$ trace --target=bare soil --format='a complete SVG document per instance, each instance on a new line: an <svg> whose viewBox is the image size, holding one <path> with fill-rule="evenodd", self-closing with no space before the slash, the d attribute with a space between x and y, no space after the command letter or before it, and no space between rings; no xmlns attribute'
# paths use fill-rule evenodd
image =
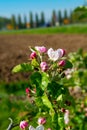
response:
<svg viewBox="0 0 87 130"><path fill-rule="evenodd" d="M11 71L14 66L18 64L23 62L28 61L28 59L30 52L28 47L30 46L34 46L38 45L42 46L43 45L49 48L51 47L55 49L59 48L63 48L67 50L67 53L71 52L76 51L80 48L83 48L84 51L87 51L87 35L73 34L72 35L66 34L47 35L27 35L23 34L25 35L0 35L0 81L2 80L7 82L20 80L23 79L27 79L28 75L29 74L23 73L25 74L12 74Z"/></svg>

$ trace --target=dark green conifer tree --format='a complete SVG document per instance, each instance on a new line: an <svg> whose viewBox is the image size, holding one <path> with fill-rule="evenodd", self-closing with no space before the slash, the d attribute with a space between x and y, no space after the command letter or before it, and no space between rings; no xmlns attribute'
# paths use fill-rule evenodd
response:
<svg viewBox="0 0 87 130"><path fill-rule="evenodd" d="M65 8L64 13L64 19L67 19L68 18L67 11Z"/></svg>
<svg viewBox="0 0 87 130"><path fill-rule="evenodd" d="M72 17L72 11L70 11L70 15L69 18L71 24L73 22Z"/></svg>
<svg viewBox="0 0 87 130"><path fill-rule="evenodd" d="M26 28L27 20L26 15L24 15L24 28Z"/></svg>
<svg viewBox="0 0 87 130"><path fill-rule="evenodd" d="M36 27L39 27L39 21L38 14L35 14L35 19Z"/></svg>
<svg viewBox="0 0 87 130"><path fill-rule="evenodd" d="M44 12L41 12L41 20L40 23L42 27L45 23L45 19Z"/></svg>
<svg viewBox="0 0 87 130"><path fill-rule="evenodd" d="M53 10L52 15L52 24L54 27L57 20L56 18L56 14L55 10Z"/></svg>
<svg viewBox="0 0 87 130"><path fill-rule="evenodd" d="M30 12L30 20L29 18L30 23L30 27L33 28L34 27L33 16L32 12Z"/></svg>
<svg viewBox="0 0 87 130"><path fill-rule="evenodd" d="M61 26L62 23L62 17L61 10L59 10L58 13L58 21Z"/></svg>
<svg viewBox="0 0 87 130"><path fill-rule="evenodd" d="M21 29L23 28L23 25L21 20L21 16L19 14L18 16L18 28Z"/></svg>
<svg viewBox="0 0 87 130"><path fill-rule="evenodd" d="M16 30L16 20L15 15L12 15L11 20L11 24L14 30L15 28Z"/></svg>

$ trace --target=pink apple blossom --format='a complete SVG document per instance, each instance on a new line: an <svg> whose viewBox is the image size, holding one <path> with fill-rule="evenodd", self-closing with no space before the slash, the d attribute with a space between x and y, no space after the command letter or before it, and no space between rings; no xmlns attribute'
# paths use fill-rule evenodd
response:
<svg viewBox="0 0 87 130"><path fill-rule="evenodd" d="M50 59L51 60L56 61L60 59L60 57L61 59L64 54L65 53L63 49L58 49L54 51L51 47L47 52L48 56Z"/></svg>
<svg viewBox="0 0 87 130"><path fill-rule="evenodd" d="M28 127L28 122L26 121L21 121L20 124L20 128L23 130L27 127Z"/></svg>
<svg viewBox="0 0 87 130"><path fill-rule="evenodd" d="M46 53L47 52L47 48L43 46L36 46L35 49L41 53Z"/></svg>
<svg viewBox="0 0 87 130"><path fill-rule="evenodd" d="M42 71L47 71L48 69L48 64L45 62L41 62L40 66Z"/></svg>
<svg viewBox="0 0 87 130"><path fill-rule="evenodd" d="M38 124L41 125L45 124L46 123L46 119L42 117L41 116L38 120Z"/></svg>
<svg viewBox="0 0 87 130"><path fill-rule="evenodd" d="M61 51L62 57L66 54L66 51L63 49L57 49Z"/></svg>

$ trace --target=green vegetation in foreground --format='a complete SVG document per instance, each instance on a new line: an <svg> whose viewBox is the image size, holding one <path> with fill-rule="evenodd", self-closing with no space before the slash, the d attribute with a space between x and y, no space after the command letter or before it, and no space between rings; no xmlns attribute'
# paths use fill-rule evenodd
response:
<svg viewBox="0 0 87 130"><path fill-rule="evenodd" d="M4 31L0 31L0 34L55 34L59 33L72 34L87 34L87 24L83 24L79 25L78 24L76 25L69 25L57 27L42 28L33 29L19 30Z"/></svg>
<svg viewBox="0 0 87 130"><path fill-rule="evenodd" d="M25 109L25 105L27 105L27 100L24 100L26 95L25 94L25 88L29 86L28 82L24 81L18 81L20 82L10 83L0 83L0 125L1 123L0 128L0 130L4 130L9 126L7 125L11 122L8 119L10 116L13 120L16 119L15 124L17 121L18 123L21 118L21 113L22 115L25 114L26 116L27 111L28 111L26 107ZM20 128L18 127L13 130L17 130ZM18 116L19 114L19 118L17 118Z"/></svg>

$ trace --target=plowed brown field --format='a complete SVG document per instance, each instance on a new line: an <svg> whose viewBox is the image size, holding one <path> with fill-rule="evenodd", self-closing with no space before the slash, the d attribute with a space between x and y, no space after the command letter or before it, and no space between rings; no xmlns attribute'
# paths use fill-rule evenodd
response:
<svg viewBox="0 0 87 130"><path fill-rule="evenodd" d="M80 48L83 48L85 52L86 50L87 52L87 35L71 34L73 35L65 34L57 34L55 35L0 35L0 80L3 80L7 82L12 81L23 79L26 79L28 75L29 74L12 74L11 71L13 67L14 66L18 64L28 60L28 55L30 54L28 46L44 45L45 46L48 48L53 47L55 49L59 48L63 48L67 50L67 52L71 52L76 51Z"/></svg>

